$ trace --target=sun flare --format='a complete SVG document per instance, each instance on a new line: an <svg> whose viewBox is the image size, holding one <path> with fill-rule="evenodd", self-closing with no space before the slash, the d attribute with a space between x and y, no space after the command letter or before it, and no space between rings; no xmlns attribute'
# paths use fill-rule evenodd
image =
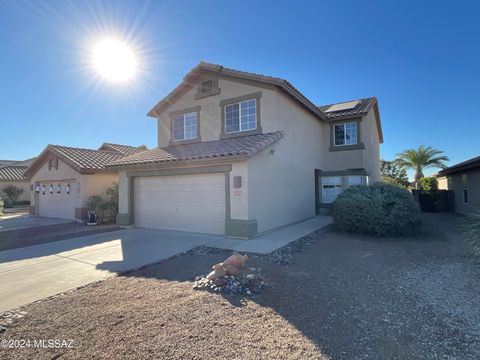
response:
<svg viewBox="0 0 480 360"><path fill-rule="evenodd" d="M115 82L125 82L133 78L137 69L137 61L133 50L126 44L114 39L105 39L100 41L94 46L92 54L93 60L93 65L100 75L110 81Z"/></svg>

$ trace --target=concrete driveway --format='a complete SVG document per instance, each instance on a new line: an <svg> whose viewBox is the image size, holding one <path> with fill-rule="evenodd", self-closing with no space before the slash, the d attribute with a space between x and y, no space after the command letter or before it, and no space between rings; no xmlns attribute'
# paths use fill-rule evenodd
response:
<svg viewBox="0 0 480 360"><path fill-rule="evenodd" d="M8 231L22 229L60 224L74 222L68 219L48 218L43 217L33 216L23 214L21 215L10 215L0 217L0 232L4 231Z"/></svg>
<svg viewBox="0 0 480 360"><path fill-rule="evenodd" d="M120 273L154 263L203 245L237 251L266 254L299 238L325 226L331 222L331 217L319 216L311 219L284 227L249 240L232 239L221 236L174 231L133 228L57 241L9 250L0 251L0 311L7 310L97 281L112 277ZM32 220L41 218L24 219L25 224Z"/></svg>
<svg viewBox="0 0 480 360"><path fill-rule="evenodd" d="M107 233L88 236L54 242L0 252L0 312L10 309L99 280L114 276L119 272L135 269L181 253L201 245L219 240L224 237L180 232L140 229L125 229Z"/></svg>

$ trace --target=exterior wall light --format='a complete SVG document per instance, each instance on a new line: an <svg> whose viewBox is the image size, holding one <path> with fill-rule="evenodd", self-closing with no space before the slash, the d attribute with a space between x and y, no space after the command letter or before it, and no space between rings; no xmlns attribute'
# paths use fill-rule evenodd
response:
<svg viewBox="0 0 480 360"><path fill-rule="evenodd" d="M43 183L42 185L42 189L41 187L42 191L42 194L45 195L46 187Z"/></svg>
<svg viewBox="0 0 480 360"><path fill-rule="evenodd" d="M40 193L40 185L37 184L35 187L35 191L36 193Z"/></svg>
<svg viewBox="0 0 480 360"><path fill-rule="evenodd" d="M49 193L52 194L53 192L53 186L51 183L49 186Z"/></svg>
<svg viewBox="0 0 480 360"><path fill-rule="evenodd" d="M66 189L65 193L66 191L66 194L68 194L70 193L70 184L67 184Z"/></svg>
<svg viewBox="0 0 480 360"><path fill-rule="evenodd" d="M57 194L60 194L61 192L61 186L59 183L57 186Z"/></svg>

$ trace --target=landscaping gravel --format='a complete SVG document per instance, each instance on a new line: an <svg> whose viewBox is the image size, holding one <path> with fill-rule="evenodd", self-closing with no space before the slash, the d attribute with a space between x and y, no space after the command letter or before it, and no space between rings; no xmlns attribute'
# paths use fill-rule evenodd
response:
<svg viewBox="0 0 480 360"><path fill-rule="evenodd" d="M48 348L0 349L0 358L73 359L333 359L480 359L480 264L465 256L463 245L454 227L457 217L449 214L429 214L424 216L424 225L419 235L405 239L376 239L333 232L317 235L300 252L292 251L293 263L282 266L263 256L250 258L248 266L260 268L267 287L257 296L244 296L192 290L193 280L205 273L211 266L225 259L225 252L203 248L127 274L90 285L22 308L22 316L14 319L0 335L0 339L73 339L73 348L54 349Z"/></svg>

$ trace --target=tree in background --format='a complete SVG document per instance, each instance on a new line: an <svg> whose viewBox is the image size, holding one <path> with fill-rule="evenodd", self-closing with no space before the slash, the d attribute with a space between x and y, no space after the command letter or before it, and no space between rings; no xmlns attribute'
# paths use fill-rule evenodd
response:
<svg viewBox="0 0 480 360"><path fill-rule="evenodd" d="M418 189L419 180L424 177L423 171L428 168L446 168L445 161L449 161L448 156L442 155L443 151L435 149L429 146L420 145L417 149L409 149L397 155L395 162L403 170L411 169L415 170L415 176L414 176L416 188Z"/></svg>
<svg viewBox="0 0 480 360"><path fill-rule="evenodd" d="M424 177L419 180L419 186L420 190L427 191L433 191L437 190L438 186L438 183L436 178L432 176L428 177Z"/></svg>
<svg viewBox="0 0 480 360"><path fill-rule="evenodd" d="M6 196L10 202L15 203L24 191L24 190L14 185L8 185L3 188L3 192Z"/></svg>
<svg viewBox="0 0 480 360"><path fill-rule="evenodd" d="M408 177L406 171L398 166L395 161L391 161L381 160L381 164L380 169L383 182L394 185L397 185L406 189L409 185Z"/></svg>

